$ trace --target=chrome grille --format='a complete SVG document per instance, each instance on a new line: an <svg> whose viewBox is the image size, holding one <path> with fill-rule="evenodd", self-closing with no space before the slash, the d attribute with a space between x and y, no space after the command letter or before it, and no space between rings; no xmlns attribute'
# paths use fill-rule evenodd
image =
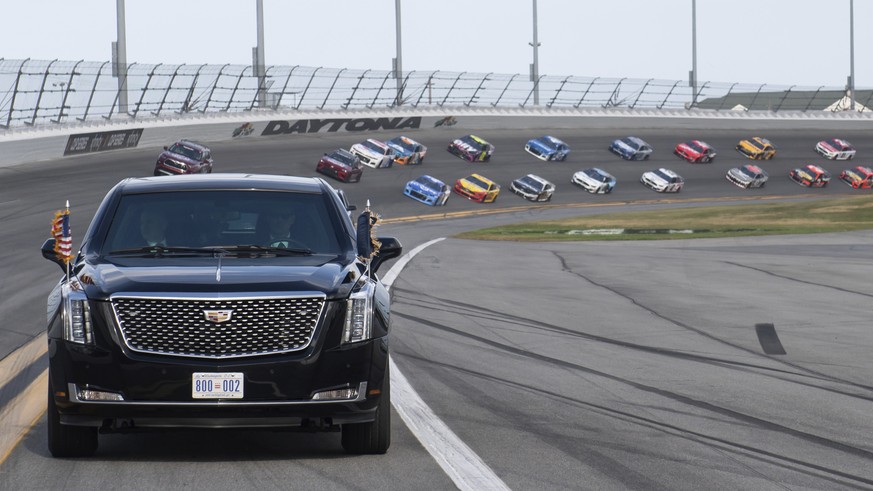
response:
<svg viewBox="0 0 873 491"><path fill-rule="evenodd" d="M195 299L113 296L112 305L125 345L135 352L203 358L225 358L264 355L298 351L306 348L311 341L325 303L324 296L215 299L211 298ZM231 311L230 318L222 322L208 321L206 311Z"/></svg>

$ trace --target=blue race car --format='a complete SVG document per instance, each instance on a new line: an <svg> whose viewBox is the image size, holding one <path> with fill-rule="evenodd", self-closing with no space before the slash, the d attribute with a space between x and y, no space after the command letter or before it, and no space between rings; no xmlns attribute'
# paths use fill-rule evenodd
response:
<svg viewBox="0 0 873 491"><path fill-rule="evenodd" d="M444 206L451 192L450 188L443 182L429 175L423 175L407 183L404 189L403 194L415 200L431 206Z"/></svg>
<svg viewBox="0 0 873 491"><path fill-rule="evenodd" d="M626 160L648 160L653 151L652 147L640 138L632 136L618 139L611 143L609 150Z"/></svg>
<svg viewBox="0 0 873 491"><path fill-rule="evenodd" d="M548 161L564 161L571 150L568 145L559 139L548 135L529 140L525 146L527 152L541 160Z"/></svg>

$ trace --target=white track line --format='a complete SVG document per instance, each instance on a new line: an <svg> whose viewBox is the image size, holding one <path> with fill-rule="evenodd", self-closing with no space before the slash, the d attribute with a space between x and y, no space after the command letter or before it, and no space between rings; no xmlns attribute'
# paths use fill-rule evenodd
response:
<svg viewBox="0 0 873 491"><path fill-rule="evenodd" d="M472 491L485 490L506 490L510 489L476 453L458 437L452 431L426 404L412 387L393 361L389 359L392 391L392 405L412 432L459 489ZM397 261L382 280L389 289L400 272L412 258L427 247L444 239L438 238L418 246Z"/></svg>

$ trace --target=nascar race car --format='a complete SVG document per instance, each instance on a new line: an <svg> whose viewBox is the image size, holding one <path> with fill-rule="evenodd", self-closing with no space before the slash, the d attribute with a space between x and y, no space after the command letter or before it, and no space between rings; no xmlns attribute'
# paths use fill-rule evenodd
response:
<svg viewBox="0 0 873 491"><path fill-rule="evenodd" d="M753 137L753 138L741 140L736 146L736 150L748 158L755 160L768 160L774 157L776 153L775 146L767 139L760 137Z"/></svg>
<svg viewBox="0 0 873 491"><path fill-rule="evenodd" d="M665 168L661 168L651 171L645 172L641 177L640 182L651 189L657 192L668 192L672 193L681 191L684 183L684 179L673 171Z"/></svg>
<svg viewBox="0 0 873 491"><path fill-rule="evenodd" d="M673 153L691 163L710 163L716 155L716 150L705 142L698 140L693 140L686 142L677 144Z"/></svg>
<svg viewBox="0 0 873 491"><path fill-rule="evenodd" d="M494 145L474 135L469 135L456 139L449 144L447 149L451 153L461 158L472 162L477 161L489 161L495 149Z"/></svg>
<svg viewBox="0 0 873 491"><path fill-rule="evenodd" d="M408 182L404 189L403 194L415 200L431 206L440 206L445 205L450 193L449 187L441 181L429 175L423 175Z"/></svg>
<svg viewBox="0 0 873 491"><path fill-rule="evenodd" d="M329 153L325 153L317 164L316 171L323 174L333 177L344 182L359 182L363 172L359 158L355 155L344 149L338 149Z"/></svg>
<svg viewBox="0 0 873 491"><path fill-rule="evenodd" d="M572 177L571 182L580 186L590 193L603 194L609 193L615 188L616 180L612 175L601 169L597 168L588 168L577 172Z"/></svg>
<svg viewBox="0 0 873 491"><path fill-rule="evenodd" d="M355 144L351 147L350 151L358 157L363 164L373 168L384 168L392 166L396 155L395 150L379 140L372 139L368 139L363 142Z"/></svg>
<svg viewBox="0 0 873 491"><path fill-rule="evenodd" d="M742 188L758 188L763 187L768 179L768 174L762 169L756 165L747 164L737 168L733 168L728 171L726 175L727 180Z"/></svg>
<svg viewBox="0 0 873 491"><path fill-rule="evenodd" d="M454 192L471 200L483 203L489 203L495 201L500 191L500 186L493 181L478 174L474 174L457 180L453 188Z"/></svg>
<svg viewBox="0 0 873 491"><path fill-rule="evenodd" d="M819 141L815 147L816 152L828 159L833 160L849 160L855 157L856 149L847 141L842 139L832 138L828 140Z"/></svg>
<svg viewBox="0 0 873 491"><path fill-rule="evenodd" d="M651 146L641 139L633 136L628 137L619 139L613 141L609 148L610 151L618 155L625 160L648 160L654 150Z"/></svg>
<svg viewBox="0 0 873 491"><path fill-rule="evenodd" d="M839 177L840 179L850 186L857 189L868 189L873 188L873 168L862 166L858 166L853 168L842 171Z"/></svg>
<svg viewBox="0 0 873 491"><path fill-rule="evenodd" d="M407 165L422 164L427 151L427 147L406 136L398 136L385 143L395 151L395 155L394 162L403 165Z"/></svg>
<svg viewBox="0 0 873 491"><path fill-rule="evenodd" d="M546 135L541 137L529 140L525 146L525 151L541 160L548 161L564 161L567 157L570 151L569 146L562 141L549 135Z"/></svg>
<svg viewBox="0 0 873 491"><path fill-rule="evenodd" d="M513 180L510 185L510 190L514 193L530 201L550 201L555 190L554 184L534 174L529 174L520 178Z"/></svg>
<svg viewBox="0 0 873 491"><path fill-rule="evenodd" d="M813 164L808 164L800 168L792 169L789 173L789 177L801 186L808 187L826 187L830 179L830 173L821 167Z"/></svg>

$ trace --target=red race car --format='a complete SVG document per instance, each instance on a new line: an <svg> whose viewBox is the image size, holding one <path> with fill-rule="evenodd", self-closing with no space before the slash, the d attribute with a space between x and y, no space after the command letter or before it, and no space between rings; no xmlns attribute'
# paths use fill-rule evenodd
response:
<svg viewBox="0 0 873 491"><path fill-rule="evenodd" d="M677 144L673 153L691 163L710 163L716 155L716 150L705 142L698 140L693 140L686 142Z"/></svg>
<svg viewBox="0 0 873 491"><path fill-rule="evenodd" d="M316 171L323 174L333 177L343 182L359 182L363 172L359 158L350 152L343 149L339 149L324 154L317 164Z"/></svg>
<svg viewBox="0 0 873 491"><path fill-rule="evenodd" d="M869 189L873 188L873 168L862 166L858 166L853 168L847 169L841 172L839 178L851 187L858 189Z"/></svg>
<svg viewBox="0 0 873 491"><path fill-rule="evenodd" d="M789 177L801 186L808 187L826 187L830 179L830 173L821 167L813 164L808 164L800 168L792 169L789 173Z"/></svg>

